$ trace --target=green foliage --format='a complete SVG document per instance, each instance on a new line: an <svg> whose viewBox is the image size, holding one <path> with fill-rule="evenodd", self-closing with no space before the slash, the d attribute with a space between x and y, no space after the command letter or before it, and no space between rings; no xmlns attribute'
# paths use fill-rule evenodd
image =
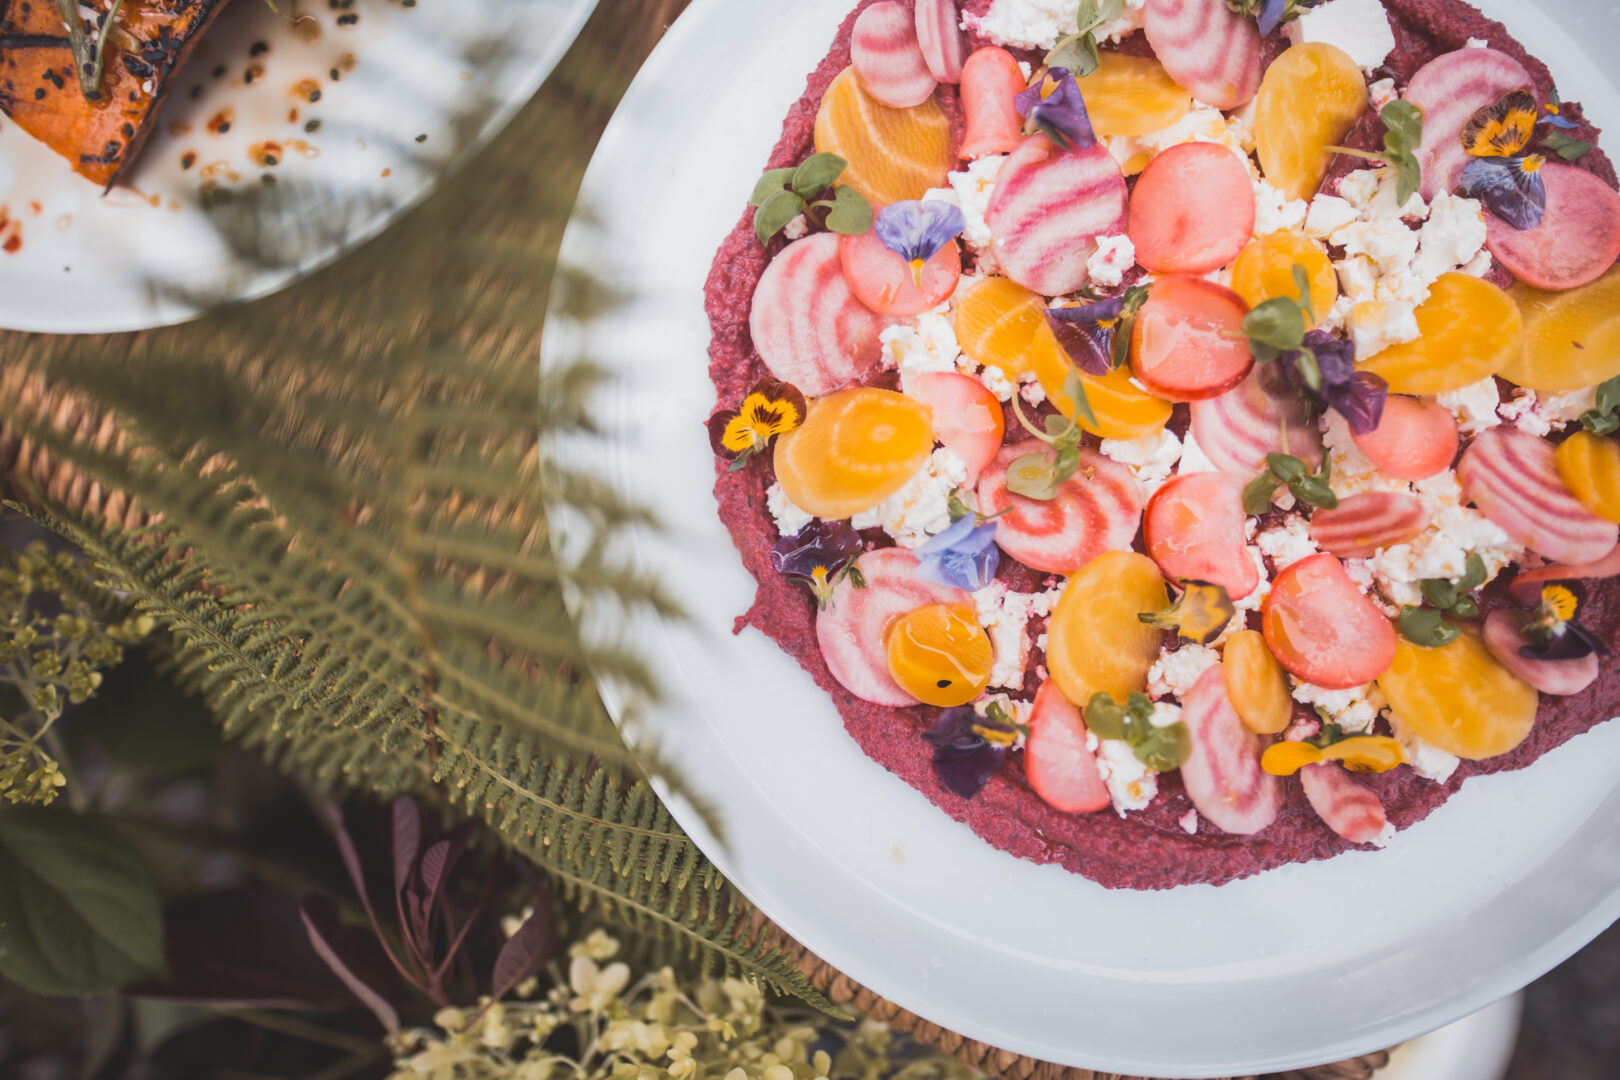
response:
<svg viewBox="0 0 1620 1080"><path fill-rule="evenodd" d="M847 160L833 153L815 153L796 166L767 170L756 184L748 205L756 207L753 222L756 235L763 245L801 214L814 217L833 232L855 236L869 231L873 223L873 210L865 198L848 185L834 185L847 166Z"/></svg>
<svg viewBox="0 0 1620 1080"><path fill-rule="evenodd" d="M1304 461L1291 455L1277 452L1267 453L1267 468L1244 487L1243 502L1245 513L1252 516L1264 513L1270 507L1273 496L1279 487L1286 486L1291 494L1302 503L1324 509L1335 509L1339 502L1331 487L1331 460L1325 454L1320 472L1312 473Z"/></svg>
<svg viewBox="0 0 1620 1080"><path fill-rule="evenodd" d="M141 856L106 818L34 807L12 806L0 810L0 975L36 992L46 994L86 994L116 990L140 978L160 974L164 967L159 896Z"/></svg>

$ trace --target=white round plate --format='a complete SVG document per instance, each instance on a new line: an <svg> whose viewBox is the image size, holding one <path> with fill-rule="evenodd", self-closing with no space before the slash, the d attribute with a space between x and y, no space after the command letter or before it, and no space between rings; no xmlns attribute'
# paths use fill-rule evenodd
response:
<svg viewBox="0 0 1620 1080"><path fill-rule="evenodd" d="M692 620L676 625L639 617L622 624L601 604L582 612L588 633L613 635L644 654L667 693L642 716L663 754L719 813L722 843L678 800L675 815L750 899L813 952L889 1000L963 1035L1045 1060L1135 1075L1208 1078L1309 1066L1387 1047L1467 1015L1552 968L1620 914L1620 724L1605 724L1516 773L1480 778L1381 852L1353 852L1228 884L1147 892L1111 891L1053 866L1037 866L995 850L865 756L847 735L831 702L787 655L756 631L730 632L755 590L714 510L712 459L702 426L715 400L706 372L709 335L701 291L715 250L737 219L793 104L853 0L696 0L644 66L596 152L562 251L565 263L593 269L631 297L613 316L586 325L554 317L545 332L545 364L591 356L616 376L596 415L612 439L547 447L559 465L601 471L623 495L656 511L666 531L630 535L621 551L679 598ZM1536 54L1556 59L1566 98L1584 100L1600 123L1620 124L1620 98L1555 21L1568 4L1489 4ZM1607 10L1574 29L1599 55L1612 55L1620 24ZM560 506L552 520L564 552L585 540L587 526ZM609 686L609 704L619 716L627 696Z"/></svg>
<svg viewBox="0 0 1620 1080"><path fill-rule="evenodd" d="M266 295L374 234L422 197L454 162L500 129L553 69L595 5L595 0L383 0L353 0L343 8L314 0L277 0L276 9L300 13L297 23L260 0L234 0L204 36L177 77L156 129L126 182L105 195L58 156L0 115L0 262L0 328L65 333L133 330L183 321L210 303Z"/></svg>

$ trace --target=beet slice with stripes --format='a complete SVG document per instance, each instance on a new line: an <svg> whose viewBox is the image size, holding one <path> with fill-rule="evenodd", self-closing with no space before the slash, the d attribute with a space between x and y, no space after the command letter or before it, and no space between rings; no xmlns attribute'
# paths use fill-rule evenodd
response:
<svg viewBox="0 0 1620 1080"><path fill-rule="evenodd" d="M787 245L766 268L751 300L750 327L753 345L774 377L792 384L808 396L821 396L865 377L877 369L881 354L879 335L887 321L860 303L848 286L841 265L838 235L822 232Z"/></svg>
<svg viewBox="0 0 1620 1080"><path fill-rule="evenodd" d="M1035 135L1022 142L1001 164L985 218L992 232L992 252L1008 277L1019 284L1049 297L1078 291L1088 280L1086 262L1096 250L1098 237L1122 232L1127 221L1128 205L1126 183L1118 164L1102 145L1066 151L1045 136Z"/></svg>
<svg viewBox="0 0 1620 1080"><path fill-rule="evenodd" d="M1281 781L1261 768L1260 758L1267 740L1246 728L1227 696L1222 666L1218 663L1203 673L1184 699L1181 717L1192 737L1192 751L1179 770L1187 793L1199 813L1222 831L1238 835L1253 835L1276 820L1281 804Z"/></svg>
<svg viewBox="0 0 1620 1080"><path fill-rule="evenodd" d="M1513 90L1533 87L1531 76L1517 60L1493 49L1464 47L1434 58L1414 73L1403 96L1423 109L1422 137L1417 153L1421 174L1420 194L1429 201L1440 191L1450 191L1469 157L1461 142L1461 133L1474 112Z"/></svg>
<svg viewBox="0 0 1620 1080"><path fill-rule="evenodd" d="M1311 764L1303 767L1299 772L1302 788L1310 805L1324 823L1342 838L1357 844L1383 844L1391 832L1383 805L1377 794L1337 764Z"/></svg>
<svg viewBox="0 0 1620 1080"><path fill-rule="evenodd" d="M1025 776L1034 792L1051 807L1065 813L1085 813L1103 809L1111 804L1111 798L1087 739L1088 733L1080 712L1062 693L1054 681L1042 684L1034 700L1024 752Z"/></svg>
<svg viewBox="0 0 1620 1080"><path fill-rule="evenodd" d="M881 0L862 10L854 25L850 45L851 59L862 88L874 99L893 108L907 108L918 105L932 96L937 83L920 47L914 16L895 0Z"/></svg>
<svg viewBox="0 0 1620 1080"><path fill-rule="evenodd" d="M1342 498L1335 509L1318 509L1310 520L1310 535L1319 547L1341 558L1368 558L1383 548L1410 540L1420 534L1428 523L1428 515L1421 501L1415 496L1405 492L1369 491Z"/></svg>
<svg viewBox="0 0 1620 1080"><path fill-rule="evenodd" d="M1007 491L1007 470L1016 458L1046 450L1045 444L1031 440L1004 447L980 477L977 490L980 513L997 515L996 543L1010 556L1032 569L1053 573L1073 573L1105 551L1130 551L1140 524L1144 501L1140 485L1127 467L1091 449L1081 449L1078 470L1060 485L1056 498L1044 502Z"/></svg>
<svg viewBox="0 0 1620 1080"><path fill-rule="evenodd" d="M1596 680L1600 672L1600 658L1596 653L1577 659L1540 659L1524 656L1518 651L1531 643L1523 633L1519 617L1508 610L1499 608L1490 612L1485 619L1482 636L1486 648L1503 667L1542 693L1557 696L1568 696L1581 692Z"/></svg>
<svg viewBox="0 0 1620 1080"><path fill-rule="evenodd" d="M1224 0L1148 0L1143 10L1143 27L1149 46L1172 79L1202 102L1223 110L1235 109L1252 99L1260 84L1262 72L1260 37L1254 20L1231 11Z"/></svg>
<svg viewBox="0 0 1620 1080"><path fill-rule="evenodd" d="M955 84L961 81L966 52L966 42L959 25L959 15L955 0L917 0L914 13L915 29L920 48L931 74L940 83Z"/></svg>
<svg viewBox="0 0 1620 1080"><path fill-rule="evenodd" d="M1310 416L1308 406L1291 387L1276 393L1265 388L1268 380L1278 377L1273 369L1257 366L1243 381L1225 393L1190 403L1191 429L1196 440L1211 462L1221 471L1248 479L1266 468L1266 453L1283 451L1302 460L1315 472L1320 466L1323 452L1322 438Z"/></svg>
<svg viewBox="0 0 1620 1080"><path fill-rule="evenodd" d="M1456 471L1466 497L1512 539L1551 560L1578 564L1595 561L1610 553L1620 538L1620 525L1594 516L1565 486L1557 470L1552 444L1518 428L1499 427L1480 433L1464 451Z"/></svg>

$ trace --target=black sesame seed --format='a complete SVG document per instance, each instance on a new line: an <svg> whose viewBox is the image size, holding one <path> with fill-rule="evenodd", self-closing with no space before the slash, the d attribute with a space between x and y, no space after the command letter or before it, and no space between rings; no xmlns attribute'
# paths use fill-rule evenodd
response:
<svg viewBox="0 0 1620 1080"><path fill-rule="evenodd" d="M322 122L318 119L310 119L304 126L304 130L308 133L312 133L318 131Z"/></svg>
<svg viewBox="0 0 1620 1080"><path fill-rule="evenodd" d="M190 95L193 99L201 97L203 87L196 85L191 88Z"/></svg>
<svg viewBox="0 0 1620 1080"><path fill-rule="evenodd" d="M43 88L37 88L34 94L35 100L43 100L47 94Z"/></svg>
<svg viewBox="0 0 1620 1080"><path fill-rule="evenodd" d="M359 20L358 14L345 14L339 16L336 21L337 25L342 26L351 26L357 24Z"/></svg>
<svg viewBox="0 0 1620 1080"><path fill-rule="evenodd" d="M307 99L311 103L315 103L320 101L323 93L318 89L317 89L310 92Z"/></svg>
<svg viewBox="0 0 1620 1080"><path fill-rule="evenodd" d="M216 133L221 134L227 133L231 127L230 122L226 121L227 122L222 122L218 125Z"/></svg>
<svg viewBox="0 0 1620 1080"><path fill-rule="evenodd" d="M951 680L947 679L942 679L937 681L936 686L942 689L948 688L951 684Z"/></svg>
<svg viewBox="0 0 1620 1080"><path fill-rule="evenodd" d="M338 68L334 67L329 70L329 76L333 81L337 81L341 78L341 74Z"/></svg>
<svg viewBox="0 0 1620 1080"><path fill-rule="evenodd" d="M423 133L415 137L415 142L419 143L424 143L428 138L427 134Z"/></svg>
<svg viewBox="0 0 1620 1080"><path fill-rule="evenodd" d="M135 131L134 126L126 122L122 127L122 132L126 138L133 138Z"/></svg>
<svg viewBox="0 0 1620 1080"><path fill-rule="evenodd" d="M214 68L211 75L215 78L223 77L226 73L226 68L222 64Z"/></svg>
<svg viewBox="0 0 1620 1080"><path fill-rule="evenodd" d="M250 48L249 55L252 57L260 56L269 51L269 45L262 40L254 42Z"/></svg>

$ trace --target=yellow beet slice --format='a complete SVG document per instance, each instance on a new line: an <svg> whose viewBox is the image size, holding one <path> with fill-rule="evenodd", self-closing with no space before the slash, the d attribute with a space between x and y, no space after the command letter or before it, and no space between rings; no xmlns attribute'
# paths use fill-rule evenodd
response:
<svg viewBox="0 0 1620 1080"><path fill-rule="evenodd" d="M1498 372L1512 383L1540 391L1570 391L1596 385L1620 374L1620 265L1590 283L1571 290L1547 292L1517 282L1509 292L1521 311L1524 327L1523 345Z"/></svg>
<svg viewBox="0 0 1620 1080"><path fill-rule="evenodd" d="M778 481L791 502L817 517L843 519L878 504L904 486L927 462L934 444L929 406L895 391L861 387L835 393L814 402L802 427L778 437L773 460Z"/></svg>
<svg viewBox="0 0 1620 1080"><path fill-rule="evenodd" d="M965 704L977 697L987 686L993 665L993 647L984 629L979 625L973 607L966 605L934 604L915 609L897 619L887 634L886 653L890 673L900 687L926 704L947 707Z"/></svg>
<svg viewBox="0 0 1620 1080"><path fill-rule="evenodd" d="M1555 462L1561 479L1574 496L1592 513L1608 521L1620 523L1620 442L1583 430L1574 434L1555 449Z"/></svg>
<svg viewBox="0 0 1620 1080"><path fill-rule="evenodd" d="M1068 579L1048 626L1047 667L1069 701L1083 707L1095 692L1106 692L1122 703L1130 692L1145 690L1148 671L1165 643L1165 632L1139 621L1138 613L1162 611L1169 604L1167 587L1155 563L1147 556L1136 552L1110 551L1095 558Z"/></svg>
<svg viewBox="0 0 1620 1080"><path fill-rule="evenodd" d="M1093 376L1082 372L1078 373L1096 423L1080 418L1080 426L1089 433L1110 439L1134 439L1156 434L1164 428L1172 413L1172 404L1132 383L1129 366L1114 369L1104 376ZM1054 406L1065 416L1074 417L1074 403L1063 388L1068 374L1077 370L1050 328L1044 325L1037 332L1031 355L1033 370Z"/></svg>
<svg viewBox="0 0 1620 1080"><path fill-rule="evenodd" d="M1264 178L1291 199L1310 199L1321 184L1333 156L1325 147L1340 144L1367 107L1367 87L1360 68L1344 50L1319 41L1290 46L1266 70L1255 99L1255 148Z"/></svg>
<svg viewBox="0 0 1620 1080"><path fill-rule="evenodd" d="M1094 132L1100 138L1137 136L1167 128L1187 115L1191 106L1191 94L1175 83L1157 59L1106 51L1100 55L1097 69L1077 82L1082 92Z"/></svg>
<svg viewBox="0 0 1620 1080"><path fill-rule="evenodd" d="M1289 724L1294 706L1286 674L1271 652L1260 632L1246 629L1233 632L1223 646L1222 669L1228 698L1246 726L1258 734L1274 734L1283 731Z"/></svg>
<svg viewBox="0 0 1620 1080"><path fill-rule="evenodd" d="M1393 345L1358 363L1358 367L1386 378L1391 393L1432 396L1458 389L1502 371L1520 352L1526 331L1518 306L1503 290L1482 279L1456 272L1443 275L1432 286L1429 298L1415 310L1420 336L1412 341Z"/></svg>
<svg viewBox="0 0 1620 1080"><path fill-rule="evenodd" d="M1395 727L1462 758L1479 761L1506 753L1522 743L1533 727L1539 698L1537 691L1508 671L1490 655L1476 631L1469 626L1449 645L1432 648L1417 645L1400 637L1392 665L1377 681L1390 703Z"/></svg>
<svg viewBox="0 0 1620 1080"><path fill-rule="evenodd" d="M1045 328L1045 298L1007 278L991 277L978 282L958 300L955 324L957 340L964 353L982 366L998 366L1011 379L1031 369L1036 335Z"/></svg>
<svg viewBox="0 0 1620 1080"><path fill-rule="evenodd" d="M1251 307L1278 296L1297 299L1299 291L1293 276L1293 265L1298 264L1306 270L1313 312L1318 320L1327 313L1339 295L1338 278L1324 248L1315 241L1288 232L1274 232L1251 241L1233 263L1231 288Z"/></svg>
<svg viewBox="0 0 1620 1080"><path fill-rule="evenodd" d="M950 123L933 97L911 108L895 109L876 101L861 88L852 67L844 70L830 82L818 110L814 127L815 149L843 156L849 163L840 178L870 201L881 204L921 198L928 189L945 185L948 172L955 164Z"/></svg>

